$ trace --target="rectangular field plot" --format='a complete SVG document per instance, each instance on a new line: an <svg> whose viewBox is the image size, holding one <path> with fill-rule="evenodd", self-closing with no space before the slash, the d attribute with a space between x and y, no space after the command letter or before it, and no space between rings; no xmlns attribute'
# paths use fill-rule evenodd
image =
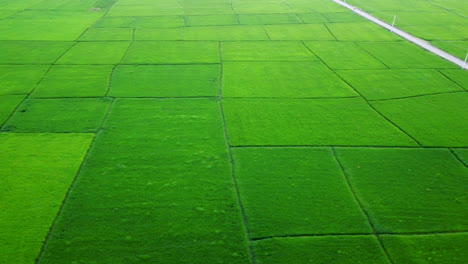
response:
<svg viewBox="0 0 468 264"><path fill-rule="evenodd" d="M269 40L269 39L262 26L253 26L245 25L243 26L215 26L193 27L189 27L183 28L183 40L214 40L225 41L248 40Z"/></svg>
<svg viewBox="0 0 468 264"><path fill-rule="evenodd" d="M271 40L319 40L317 41L324 40L322 41L330 40L334 41L335 39L323 24L298 24L294 25L270 25L264 26Z"/></svg>
<svg viewBox="0 0 468 264"><path fill-rule="evenodd" d="M326 25L330 30L336 39L340 41L395 41L400 40L400 38L384 29L372 23L368 22L359 22L355 23L331 23Z"/></svg>
<svg viewBox="0 0 468 264"><path fill-rule="evenodd" d="M140 6L134 5L136 6L115 6L111 9L107 15L108 17L119 16L117 17L124 16L136 16L134 17L141 16L176 16L184 14L184 9L179 6L175 5L171 7L168 6L163 8L156 6Z"/></svg>
<svg viewBox="0 0 468 264"><path fill-rule="evenodd" d="M468 239L468 235L464 233L462 234L445 234L423 235L385 235L381 237L386 248L392 259L397 263L404 263L411 259L415 263L446 263L455 264L465 262L468 258L468 247L466 242Z"/></svg>
<svg viewBox="0 0 468 264"><path fill-rule="evenodd" d="M218 50L219 44L216 42L192 42L188 41L178 42L174 41L148 42L140 42L136 41L130 48L123 60L123 64L177 64L200 63L220 63Z"/></svg>
<svg viewBox="0 0 468 264"><path fill-rule="evenodd" d="M234 25L239 24L235 15L201 15L197 16L186 16L187 26L213 26L230 25Z"/></svg>
<svg viewBox="0 0 468 264"><path fill-rule="evenodd" d="M356 44L352 42L316 42L308 41L304 43L318 56L323 62L333 69L383 69L387 67Z"/></svg>
<svg viewBox="0 0 468 264"><path fill-rule="evenodd" d="M338 145L355 146L362 145L385 146L416 146L415 142L379 115L361 99L324 99L302 100L272 99L268 100L262 99L225 99L223 103L226 117L231 146L251 145Z"/></svg>
<svg viewBox="0 0 468 264"><path fill-rule="evenodd" d="M362 263L385 264L389 264L384 252L374 236L361 236L344 236L300 237L278 238L263 240L254 242L254 250L258 263L279 264L289 263L302 264L316 263L323 264L331 263L350 264Z"/></svg>
<svg viewBox="0 0 468 264"><path fill-rule="evenodd" d="M458 91L464 91L461 87L447 78L436 70L402 69L395 69L393 70L348 70L338 71L338 75L345 79L349 84L360 92L365 98L370 100L387 99L420 95Z"/></svg>
<svg viewBox="0 0 468 264"><path fill-rule="evenodd" d="M18 105L22 102L25 97L25 95L0 95L0 126L6 121L15 110Z"/></svg>
<svg viewBox="0 0 468 264"><path fill-rule="evenodd" d="M148 65L136 66L125 65L117 67L113 75L112 86L110 92L110 96L123 97L185 97L208 96L217 96L218 94L221 69L220 65Z"/></svg>
<svg viewBox="0 0 468 264"><path fill-rule="evenodd" d="M421 25L416 26L401 26L400 29L420 38L430 41L439 40L463 40L464 38L462 35L447 29L447 27L442 25L441 26Z"/></svg>
<svg viewBox="0 0 468 264"><path fill-rule="evenodd" d="M79 168L93 137L93 134L26 134L0 133L0 169L1 179L0 189L2 204L0 212L0 224L2 231L0 238L0 250L2 254L2 263L33 263L37 256L69 188Z"/></svg>
<svg viewBox="0 0 468 264"><path fill-rule="evenodd" d="M454 157L448 149L376 149L366 148L360 149L340 148L336 151L349 177L350 183L373 221L376 231L380 233L465 231L468 226L468 221L466 217L466 205L463 200L468 174L468 169Z"/></svg>
<svg viewBox="0 0 468 264"><path fill-rule="evenodd" d="M178 40L182 40L183 38L183 31L182 33L183 28L137 28L135 31L135 37L134 35L135 40L150 40L155 41L166 40L173 41Z"/></svg>
<svg viewBox="0 0 468 264"><path fill-rule="evenodd" d="M464 147L468 146L468 121L467 123L468 110L467 106L468 100L468 93L463 92L457 93L435 95L387 101L371 102L378 110L404 130L414 137L425 146Z"/></svg>
<svg viewBox="0 0 468 264"><path fill-rule="evenodd" d="M240 24L261 25L285 24L301 24L302 22L299 17L295 14L249 14L245 15L238 15L239 22Z"/></svg>
<svg viewBox="0 0 468 264"><path fill-rule="evenodd" d="M329 22L336 23L341 23L358 22L362 22L367 21L366 19L350 11L351 12L338 12L324 13L320 14L325 17Z"/></svg>
<svg viewBox="0 0 468 264"><path fill-rule="evenodd" d="M132 40L133 38L133 29L131 28L92 28L90 29L89 29L81 36L79 40L82 41L111 41L128 40Z"/></svg>
<svg viewBox="0 0 468 264"><path fill-rule="evenodd" d="M116 99L103 131L99 134L88 160L77 180L54 231L45 249L42 262L53 263L66 259L72 261L90 263L134 263L145 261L164 263L201 264L223 262L237 264L249 263L247 242L232 180L228 154L224 137L219 102L206 99L174 99L170 100L152 99ZM68 250L62 250L65 242Z"/></svg>
<svg viewBox="0 0 468 264"><path fill-rule="evenodd" d="M405 42L384 42L377 43L367 42L363 42L358 44L390 68L456 68L457 66L444 60L433 54L415 45Z"/></svg>
<svg viewBox="0 0 468 264"><path fill-rule="evenodd" d="M251 238L260 238L280 236L330 234L373 233L366 218L349 190L341 170L330 149L319 148L234 148L233 152L235 171L241 197L250 229Z"/></svg>
<svg viewBox="0 0 468 264"><path fill-rule="evenodd" d="M30 92L36 86L43 76L49 67L50 66L18 65L0 65L0 95L17 94L26 94Z"/></svg>
<svg viewBox="0 0 468 264"><path fill-rule="evenodd" d="M289 5L290 4L279 2L262 2L262 4L248 2L238 3L234 2L232 6L234 13L239 14L274 14L289 13L293 13Z"/></svg>
<svg viewBox="0 0 468 264"><path fill-rule="evenodd" d="M66 50L74 44L71 42L48 42L8 41L0 41L0 50L9 52L0 52L0 64L51 64L55 62Z"/></svg>
<svg viewBox="0 0 468 264"><path fill-rule="evenodd" d="M110 101L107 99L101 99L90 98L86 99L30 99L25 101L18 109L8 122L3 127L2 131L25 132L96 132L105 116L107 112Z"/></svg>
<svg viewBox="0 0 468 264"><path fill-rule="evenodd" d="M75 45L65 54L58 60L57 64L115 64L119 63L127 50L131 42L80 42Z"/></svg>
<svg viewBox="0 0 468 264"><path fill-rule="evenodd" d="M31 95L33 97L94 97L105 96L109 85L109 80L113 67L110 65L54 65L50 70Z"/></svg>
<svg viewBox="0 0 468 264"><path fill-rule="evenodd" d="M319 61L312 62L236 62L224 63L223 70L223 96L228 97L288 97L293 98L328 97L341 97L358 96L353 90L335 74Z"/></svg>
<svg viewBox="0 0 468 264"><path fill-rule="evenodd" d="M309 13L307 14L297 14L300 18L303 23L310 24L317 23L321 23L328 22L328 21L322 14L318 13Z"/></svg>
<svg viewBox="0 0 468 264"><path fill-rule="evenodd" d="M224 62L237 61L241 62L244 61L288 61L312 61L317 60L317 57L308 50L301 42L297 41L246 41L244 42L226 42L222 43L222 58Z"/></svg>

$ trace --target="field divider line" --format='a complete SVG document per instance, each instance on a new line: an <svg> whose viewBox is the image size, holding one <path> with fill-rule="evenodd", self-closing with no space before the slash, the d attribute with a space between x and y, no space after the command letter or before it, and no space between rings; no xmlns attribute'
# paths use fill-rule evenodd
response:
<svg viewBox="0 0 468 264"><path fill-rule="evenodd" d="M380 235L377 231L373 220L370 216L369 213L364 206L361 200L357 194L355 190L350 181L348 173L346 171L344 166L338 156L336 152L335 148L331 148L333 155L333 156L335 160L339 166L348 188L354 198L355 201L358 205L361 211L365 216L373 232L373 236L376 238L380 245L388 261L392 264L394 264L394 262L391 258Z"/></svg>
<svg viewBox="0 0 468 264"><path fill-rule="evenodd" d="M449 149L451 153L454 157L456 159L465 167L468 168L468 163L465 163L462 159L453 149L454 148L451 148Z"/></svg>
<svg viewBox="0 0 468 264"><path fill-rule="evenodd" d="M251 240L258 241L273 239L277 239L298 238L302 238L325 237L338 237L342 236L342 237L365 236L373 236L373 233L326 233L322 234L300 234L286 235L270 236L254 238ZM394 236L417 236L440 235L463 234L468 234L468 231L435 231L433 232L413 232L391 233L378 233L379 235Z"/></svg>
<svg viewBox="0 0 468 264"><path fill-rule="evenodd" d="M459 66L463 69L468 70L466 66L464 61L440 49L439 49L425 41L410 34L391 25L386 23L371 15L363 11L356 7L346 3L340 0L330 0L346 8L372 22L380 26L420 47L442 58Z"/></svg>
<svg viewBox="0 0 468 264"><path fill-rule="evenodd" d="M237 180L235 168L234 160L232 152L232 148L230 144L230 139L228 134L225 115L223 103L223 78L224 72L222 56L222 43L220 40L219 44L218 49L219 58L221 63L220 74L219 86L218 93L219 106L221 114L224 136L228 153L231 170L231 174L232 182L235 192L238 204L242 218L242 222L247 240L248 240L248 248L250 257L249 264L256 264L255 251L254 253L253 242L250 231L249 224L242 201Z"/></svg>
<svg viewBox="0 0 468 264"><path fill-rule="evenodd" d="M73 189L76 184L78 178L82 171L84 166L88 160L91 152L95 144L96 140L98 136L101 132L105 123L110 115L111 110L114 104L115 100L116 99L112 98L107 110L106 114L101 123L92 140L85 155L84 156L82 161L68 189L57 213L50 227L46 237L43 243L39 253L35 261L36 264L40 263L48 243L56 227L58 220L62 214L66 203L69 198L71 193Z"/></svg>

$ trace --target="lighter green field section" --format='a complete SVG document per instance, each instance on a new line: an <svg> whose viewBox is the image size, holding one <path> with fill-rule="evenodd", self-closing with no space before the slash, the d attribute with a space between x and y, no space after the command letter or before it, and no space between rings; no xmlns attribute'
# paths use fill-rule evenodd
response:
<svg viewBox="0 0 468 264"><path fill-rule="evenodd" d="M286 238L276 238L254 242L254 247L258 264L282 264L286 263L305 264L311 263L326 264L332 263L353 264L366 264L370 263L377 264L389 264L390 262L386 259L385 255L378 242L373 236L328 236L324 237L308 237Z"/></svg>
<svg viewBox="0 0 468 264"><path fill-rule="evenodd" d="M460 231L467 230L468 224L466 217L467 202L465 192L465 187L467 183L468 170L462 163L457 160L449 150L443 149L355 149L337 148L337 156L342 163L349 178L350 183L369 215L377 232L382 233L427 232Z"/></svg>
<svg viewBox="0 0 468 264"><path fill-rule="evenodd" d="M221 49L223 62L241 62L256 61L260 62L265 61L276 61L280 62L295 61L312 61L317 60L317 57L313 54L299 41L267 41L269 42L261 41L250 41L248 42L224 42Z"/></svg>
<svg viewBox="0 0 468 264"><path fill-rule="evenodd" d="M280 100L228 99L224 100L225 111L230 141L233 146L250 145L341 145L354 146L359 145L390 146L416 146L415 142L379 115L361 99L357 98L350 99L290 100Z"/></svg>
<svg viewBox="0 0 468 264"><path fill-rule="evenodd" d="M142 65L138 66L124 65L117 67L113 75L112 86L109 95L119 97L186 97L209 96L217 96L218 94L221 71L220 65Z"/></svg>
<svg viewBox="0 0 468 264"><path fill-rule="evenodd" d="M18 65L13 66L11 65L4 65L0 67L0 95L11 95L26 94L32 91L39 82L49 67L47 66Z"/></svg>
<svg viewBox="0 0 468 264"><path fill-rule="evenodd" d="M351 194L341 170L330 149L292 148L239 148L233 150L234 161L236 168L236 175L252 238L297 235L373 233L366 218Z"/></svg>
<svg viewBox="0 0 468 264"><path fill-rule="evenodd" d="M435 95L388 101L374 102L372 104L387 117L419 141L422 145L427 146L460 147L468 146L468 124L467 120L468 114L468 93L464 92L456 93Z"/></svg>
<svg viewBox="0 0 468 264"><path fill-rule="evenodd" d="M25 101L12 116L2 129L2 131L25 132L96 132L100 126L106 114L110 103L110 99L98 98L93 98L81 99L71 98L69 99L30 99Z"/></svg>
<svg viewBox="0 0 468 264"><path fill-rule="evenodd" d="M16 263L20 264L33 263L39 252L70 185L84 157L94 135L90 134L19 134L1 133L0 138L0 172L2 176L0 180L0 198L2 202L0 206L0 224L2 228L2 234L0 238L0 250L2 254L1 263Z"/></svg>
<svg viewBox="0 0 468 264"><path fill-rule="evenodd" d="M243 62L227 62L223 64L223 96L228 97L279 97L300 98L323 97L341 97L358 96L355 92L335 74L319 61L311 62L253 62L249 63Z"/></svg>
<svg viewBox="0 0 468 264"><path fill-rule="evenodd" d="M246 238L231 176L231 172L218 101L203 99L192 100L182 99L163 100L159 99L116 99L110 116L91 151L87 162L78 178L46 248L41 263L59 263L66 259L71 262L84 263L140 263L144 261L154 263L249 263ZM69 245L64 251L63 244Z"/></svg>
<svg viewBox="0 0 468 264"><path fill-rule="evenodd" d="M131 42L80 42L75 45L57 61L57 64L115 64L119 63L127 50Z"/></svg>
<svg viewBox="0 0 468 264"><path fill-rule="evenodd" d="M390 255L395 263L408 264L416 263L417 264L437 264L441 263L448 264L458 264L466 262L468 258L468 247L466 241L468 241L468 236L465 232L461 234L445 234L423 235L412 236L396 235L389 236L387 235L382 236L382 239Z"/></svg>
<svg viewBox="0 0 468 264"><path fill-rule="evenodd" d="M0 52L0 64L51 64L55 62L60 56L69 48L74 44L71 42L42 42L16 41L2 41L0 44L0 50L7 51L9 52Z"/></svg>

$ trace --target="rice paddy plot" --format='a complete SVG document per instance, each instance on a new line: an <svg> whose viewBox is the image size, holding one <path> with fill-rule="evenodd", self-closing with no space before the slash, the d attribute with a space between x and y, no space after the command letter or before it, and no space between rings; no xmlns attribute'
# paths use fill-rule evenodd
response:
<svg viewBox="0 0 468 264"><path fill-rule="evenodd" d="M12 95L27 94L32 91L41 79L46 72L50 66L40 65L0 65L0 95Z"/></svg>
<svg viewBox="0 0 468 264"><path fill-rule="evenodd" d="M113 41L128 40L132 40L133 38L133 29L129 28L92 28L88 30L80 37L79 41Z"/></svg>
<svg viewBox="0 0 468 264"><path fill-rule="evenodd" d="M302 21L307 24L320 23L328 22L328 20L320 13L310 13L306 14L300 14L296 15L299 16Z"/></svg>
<svg viewBox="0 0 468 264"><path fill-rule="evenodd" d="M97 131L104 118L110 103L109 99L93 98L79 99L71 98L69 99L29 99L24 102L12 116L9 120L3 127L2 131L25 132L85 132L89 133Z"/></svg>
<svg viewBox="0 0 468 264"><path fill-rule="evenodd" d="M234 25L239 24L235 15L231 15L225 14L227 15L208 15L190 16L186 16L187 26L213 26L230 25Z"/></svg>
<svg viewBox="0 0 468 264"><path fill-rule="evenodd" d="M325 97L347 97L358 96L355 92L335 74L319 61L313 61L311 62L229 62L223 63L223 96L228 97L275 97L279 98L283 97L296 98Z"/></svg>
<svg viewBox="0 0 468 264"><path fill-rule="evenodd" d="M395 263L407 263L408 260L412 260L416 263L423 263L434 264L438 263L455 264L464 263L468 257L468 247L465 245L468 238L466 233L462 233L460 234L444 234L422 235L385 235L381 236L385 246Z"/></svg>
<svg viewBox="0 0 468 264"><path fill-rule="evenodd" d="M221 49L223 62L250 62L258 61L256 62L276 61L280 62L293 61L315 61L319 59L307 49L301 42L297 41L247 41L245 42L223 42Z"/></svg>
<svg viewBox="0 0 468 264"><path fill-rule="evenodd" d="M445 26L436 26L420 25L415 26L401 26L400 29L425 40L431 41L438 40L462 40L465 38L456 32L452 31Z"/></svg>
<svg viewBox="0 0 468 264"><path fill-rule="evenodd" d="M117 67L113 75L112 86L109 95L117 97L187 97L214 96L218 95L221 68L220 65L142 65L138 66L126 65L122 65Z"/></svg>
<svg viewBox="0 0 468 264"><path fill-rule="evenodd" d="M336 148L337 155L343 166L351 185L374 224L374 227L378 233L407 233L465 231L468 225L468 221L465 216L466 204L464 197L465 187L467 183L468 169L456 159L450 151L445 149L409 149L387 148Z"/></svg>
<svg viewBox="0 0 468 264"><path fill-rule="evenodd" d="M245 25L243 26L215 26L193 27L187 27L183 29L182 35L184 40L203 40L226 41L254 40L269 40L268 36L263 28L259 26L253 26Z"/></svg>
<svg viewBox="0 0 468 264"><path fill-rule="evenodd" d="M336 145L357 146L361 145L384 146L416 146L417 144L406 135L379 115L360 98L349 98L347 99L304 99L300 100L276 99L225 99L223 103L231 145L235 146L252 145L262 146L267 145L326 145Z"/></svg>
<svg viewBox="0 0 468 264"><path fill-rule="evenodd" d="M419 97L386 101L372 102L375 107L388 118L415 138L425 146L463 147L468 145L468 139L466 136L468 132L468 125L467 121L468 111L466 106L468 99L468 93L464 92L456 93L434 95L430 95Z"/></svg>
<svg viewBox="0 0 468 264"><path fill-rule="evenodd" d="M333 263L354 264L358 263L363 264L367 263L382 264L389 264L384 252L374 236L369 236L361 235L359 236L341 236L293 237L277 238L255 241L254 246L256 257L258 263L278 264L289 263L304 264L311 263L312 259L315 263L322 264Z"/></svg>
<svg viewBox="0 0 468 264"><path fill-rule="evenodd" d="M333 69L386 69L387 67L367 52L354 42L328 42L306 41L305 45L325 63L329 67Z"/></svg>
<svg viewBox="0 0 468 264"><path fill-rule="evenodd" d="M54 65L44 77L31 95L31 97L37 98L66 97L96 97L105 96L109 85L109 80L113 67L112 65Z"/></svg>
<svg viewBox="0 0 468 264"><path fill-rule="evenodd" d="M168 41L154 42L142 42L136 41L129 49L126 55L123 59L122 63L127 64L183 64L218 63L220 62L218 49L219 45L217 42L205 42L201 41L185 42Z"/></svg>
<svg viewBox="0 0 468 264"><path fill-rule="evenodd" d="M466 70L456 69L452 69L454 70L440 70L440 72L446 76L451 80L455 82L462 87L468 90L468 72L464 71Z"/></svg>
<svg viewBox="0 0 468 264"><path fill-rule="evenodd" d="M456 68L457 66L442 59L437 56L422 49L412 44L404 42L363 42L358 44L390 68Z"/></svg>
<svg viewBox="0 0 468 264"><path fill-rule="evenodd" d="M464 91L461 87L447 78L439 72L435 70L417 69L394 69L390 70L348 70L338 71L338 75L345 79L348 83L362 94L366 99L371 100L389 99L438 93L460 91Z"/></svg>
<svg viewBox="0 0 468 264"><path fill-rule="evenodd" d="M333 234L355 234L372 233L369 223L349 190L341 170L330 149L302 148L234 148L233 154L239 188L250 230L250 236L255 239L283 236ZM340 214L335 214L338 209Z"/></svg>
<svg viewBox="0 0 468 264"><path fill-rule="evenodd" d="M266 25L265 29L271 40L311 40L334 41L335 39L323 24L296 24L292 25Z"/></svg>
<svg viewBox="0 0 468 264"><path fill-rule="evenodd" d="M302 22L298 15L294 14L242 14L237 16L240 24L251 25L263 25L284 24L301 24Z"/></svg>
<svg viewBox="0 0 468 264"><path fill-rule="evenodd" d="M25 95L0 95L0 125L4 124L5 120L6 122L10 116L15 110L18 105L22 102L25 97Z"/></svg>
<svg viewBox="0 0 468 264"><path fill-rule="evenodd" d="M55 217L84 157L94 135L90 134L68 134L36 133L30 134L0 133L0 173L2 177L2 183L0 187L0 197L2 201L0 213L0 224L2 228L2 234L0 238L0 250L3 254L2 263L33 263L39 253Z"/></svg>
<svg viewBox="0 0 468 264"><path fill-rule="evenodd" d="M386 30L372 23L368 22L359 22L355 23L330 23L326 25L329 29L335 38L339 41L373 41L371 42L380 41L395 41L402 40L397 36L390 33Z"/></svg>
<svg viewBox="0 0 468 264"><path fill-rule="evenodd" d="M0 50L8 50L8 52L0 52L0 64L52 64L66 51L74 44L71 42L46 42L12 41L0 41Z"/></svg>
<svg viewBox="0 0 468 264"><path fill-rule="evenodd" d="M110 115L97 139L81 172L45 249L41 263L56 263L64 259L80 262L114 263L124 261L128 263L147 261L166 263L213 263L224 262L244 264L249 262L246 238L231 176L231 172L218 101L203 99L190 100L184 99L161 100L157 99L116 99ZM67 250L63 250L63 244L67 244Z"/></svg>
<svg viewBox="0 0 468 264"><path fill-rule="evenodd" d="M431 43L435 46L457 57L461 59L464 59L468 54L468 41L432 41Z"/></svg>
<svg viewBox="0 0 468 264"><path fill-rule="evenodd" d="M78 42L57 61L57 64L115 64L119 63L126 52L131 42Z"/></svg>

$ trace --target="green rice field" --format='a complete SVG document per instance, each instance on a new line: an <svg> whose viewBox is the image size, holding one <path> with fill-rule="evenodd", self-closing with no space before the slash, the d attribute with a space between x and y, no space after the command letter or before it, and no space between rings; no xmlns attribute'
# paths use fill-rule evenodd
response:
<svg viewBox="0 0 468 264"><path fill-rule="evenodd" d="M0 0L0 264L307 264L468 264L468 72L414 45L329 0ZM468 6L465 0L350 0L346 1L390 24L397 14L396 26L462 59L468 51Z"/></svg>

